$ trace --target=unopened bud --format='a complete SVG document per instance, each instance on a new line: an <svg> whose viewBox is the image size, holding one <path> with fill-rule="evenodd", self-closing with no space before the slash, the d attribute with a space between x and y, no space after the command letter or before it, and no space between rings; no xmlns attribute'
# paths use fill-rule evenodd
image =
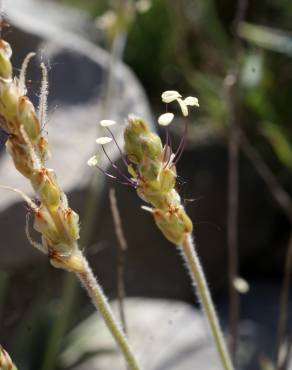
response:
<svg viewBox="0 0 292 370"><path fill-rule="evenodd" d="M143 149L144 155L152 159L156 159L157 160L162 153L163 149L162 145L161 140L158 135L153 133L148 133L150 134L141 137L141 141L140 145L142 145Z"/></svg>
<svg viewBox="0 0 292 370"><path fill-rule="evenodd" d="M18 171L23 174L23 176L29 178L32 176L34 169L33 163L31 158L27 156L26 147L25 149L22 143L23 142L20 142L18 137L13 135L9 137L9 138L6 142L6 148L8 153L12 156L14 164Z"/></svg>
<svg viewBox="0 0 292 370"><path fill-rule="evenodd" d="M157 179L161 169L161 163L156 161L148 160L149 161L146 160L140 167L140 173L143 177L144 178L148 180L146 181L153 181Z"/></svg>
<svg viewBox="0 0 292 370"><path fill-rule="evenodd" d="M1 114L2 112L4 116L5 114L6 119L11 119L15 118L17 109L18 99L18 95L16 86L14 84L6 83L5 82L1 84L1 88L0 92L1 96Z"/></svg>
<svg viewBox="0 0 292 370"><path fill-rule="evenodd" d="M133 163L140 164L143 158L147 157L155 159L162 154L162 144L160 138L155 134L150 132L150 130L146 122L139 118L131 117L128 122L128 126L126 128L124 132L125 147L125 151L129 158Z"/></svg>
<svg viewBox="0 0 292 370"><path fill-rule="evenodd" d="M34 109L34 108L33 104L25 97L23 96L19 98L18 115L19 122L23 125L26 132L29 137L32 141L34 141L39 137L40 133L40 125Z"/></svg>
<svg viewBox="0 0 292 370"><path fill-rule="evenodd" d="M183 209L180 205L180 207L170 209L166 211L158 209L155 209L155 212L153 213L156 224L168 240L177 245L180 245L183 241L185 239L186 235L191 233L193 228L192 222Z"/></svg>
<svg viewBox="0 0 292 370"><path fill-rule="evenodd" d="M40 196L42 200L47 207L58 207L60 203L61 195L60 190L56 182L55 178L54 171L46 168L41 169L36 171L31 178L34 187Z"/></svg>
<svg viewBox="0 0 292 370"><path fill-rule="evenodd" d="M0 40L0 77L4 79L11 79L12 75L12 66L10 60L11 54L12 56L12 51L10 45L6 42L2 40Z"/></svg>
<svg viewBox="0 0 292 370"><path fill-rule="evenodd" d="M170 191L175 187L176 181L176 174L172 169L168 168L164 168L161 172L160 175L160 179L159 177L160 182L161 192L166 193Z"/></svg>
<svg viewBox="0 0 292 370"><path fill-rule="evenodd" d="M73 241L79 239L79 217L77 213L75 212L70 208L66 208L66 209L62 211L63 215L64 223L67 229L67 233L69 236Z"/></svg>
<svg viewBox="0 0 292 370"><path fill-rule="evenodd" d="M52 218L47 209L43 206L42 206L35 212L34 225L34 229L39 232L52 244L58 244L62 242L60 235Z"/></svg>

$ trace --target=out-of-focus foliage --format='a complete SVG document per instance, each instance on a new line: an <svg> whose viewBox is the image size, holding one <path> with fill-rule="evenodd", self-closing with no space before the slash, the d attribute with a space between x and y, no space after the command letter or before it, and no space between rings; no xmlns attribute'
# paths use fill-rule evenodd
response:
<svg viewBox="0 0 292 370"><path fill-rule="evenodd" d="M128 40L124 60L133 68L145 87L152 102L158 104L161 90L173 89L199 95L201 106L197 125L209 123L223 128L228 122L228 114L224 92L224 78L238 61L240 68L239 89L240 93L238 118L245 127L256 135L264 131L280 161L287 164L290 160L290 140L283 138L291 133L290 123L291 111L288 102L292 95L292 75L291 71L292 39L291 33L292 3L288 0L279 2L267 1L260 2L249 0L246 15L235 31L234 22L236 18L237 2L229 0L220 1L210 0L185 0L179 1L153 0L151 9L145 14L138 14L128 32ZM119 1L62 0L63 3L78 6L87 11L95 18ZM271 128L267 129L266 122L273 122L273 141L268 133ZM237 37L241 39L240 53L238 49Z"/></svg>
<svg viewBox="0 0 292 370"><path fill-rule="evenodd" d="M292 140L288 137L287 133L281 127L274 124L270 122L264 122L263 125L262 131L265 136L270 142L272 146L280 161L291 170L292 168Z"/></svg>

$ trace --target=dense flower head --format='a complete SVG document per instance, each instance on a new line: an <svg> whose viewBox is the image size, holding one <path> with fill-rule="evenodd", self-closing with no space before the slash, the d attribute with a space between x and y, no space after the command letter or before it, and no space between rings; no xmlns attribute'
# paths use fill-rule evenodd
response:
<svg viewBox="0 0 292 370"><path fill-rule="evenodd" d="M4 41L0 39L0 128L7 133L6 147L14 162L16 169L24 176L29 179L38 199L38 205L31 201L29 202L34 214L34 229L40 233L42 243L34 242L29 235L28 226L26 230L29 241L37 248L49 256L51 262L56 266L74 270L78 270L79 266L75 259L79 252L76 241L79 237L79 216L68 207L67 200L57 181L54 171L46 167L46 160L48 156L48 146L42 128L45 115L47 87L47 72L45 66L41 65L42 72L45 77L42 83L42 92L40 100L40 110L36 111L34 106L26 95L25 80L25 74L28 63L34 53L30 53L25 59L19 77L12 76L12 66L10 61L11 53L10 45Z"/></svg>
<svg viewBox="0 0 292 370"><path fill-rule="evenodd" d="M153 214L155 222L167 239L176 244L180 244L186 234L192 232L192 223L182 206L180 197L175 188L176 182L176 169L174 164L166 154L169 150L168 146L163 147L160 139L158 135L152 132L146 122L139 118L131 116L128 121L128 124L124 132L125 146L125 151L130 161L135 166L134 170L137 175L134 180L137 182L137 193L143 200L151 204L154 207L150 209ZM133 168L131 167L129 174L133 174Z"/></svg>
<svg viewBox="0 0 292 370"><path fill-rule="evenodd" d="M180 198L179 194L176 189L176 181L177 177L176 168L176 164L183 152L185 144L187 131L187 121L185 124L184 132L181 140L175 153L172 152L171 143L168 131L166 127L166 141L164 146L159 136L156 133L151 131L149 125L141 118L130 114L124 132L124 147L125 157L119 146L111 130L111 126L117 123L110 119L100 120L100 125L109 132L111 137L104 136L97 139L96 143L101 145L103 152L110 162L110 166L118 175L114 175L105 171L99 167L98 162L97 155L92 156L87 163L90 167L95 167L103 172L109 177L117 180L123 184L131 186L135 188L140 198L152 206L144 208L152 213L156 223L167 239L176 244L181 244L187 234L192 232L192 223L185 211ZM176 91L165 91L162 95L162 101L168 104L176 101L180 106L183 116L188 116L188 106L199 106L197 98L190 96L183 99L181 94ZM120 152L129 175L125 175L110 158L104 146L114 140ZM158 123L162 126L167 126L174 120L174 114L170 112L166 112L158 117Z"/></svg>

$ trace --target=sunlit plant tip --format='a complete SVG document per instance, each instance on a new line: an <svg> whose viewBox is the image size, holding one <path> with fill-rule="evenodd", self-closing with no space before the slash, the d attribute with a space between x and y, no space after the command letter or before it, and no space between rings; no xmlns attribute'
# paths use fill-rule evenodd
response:
<svg viewBox="0 0 292 370"><path fill-rule="evenodd" d="M158 119L158 121L159 125L163 126L167 126L173 121L174 115L173 113L165 113L161 115L160 115Z"/></svg>

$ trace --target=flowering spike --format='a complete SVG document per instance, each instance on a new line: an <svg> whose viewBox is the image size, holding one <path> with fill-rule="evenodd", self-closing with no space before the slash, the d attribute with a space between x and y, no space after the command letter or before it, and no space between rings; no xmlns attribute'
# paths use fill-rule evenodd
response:
<svg viewBox="0 0 292 370"><path fill-rule="evenodd" d="M124 132L125 146L125 150L128 157L131 162L136 165L137 179L137 193L143 200L151 204L153 208L152 212L156 223L166 237L175 244L180 244L187 234L192 231L192 222L186 214L182 205L179 195L175 189L176 179L176 172L175 167L171 162L165 166L164 158L166 149L163 149L160 138L156 134L151 132L146 122L139 118L130 117L126 128Z"/></svg>

